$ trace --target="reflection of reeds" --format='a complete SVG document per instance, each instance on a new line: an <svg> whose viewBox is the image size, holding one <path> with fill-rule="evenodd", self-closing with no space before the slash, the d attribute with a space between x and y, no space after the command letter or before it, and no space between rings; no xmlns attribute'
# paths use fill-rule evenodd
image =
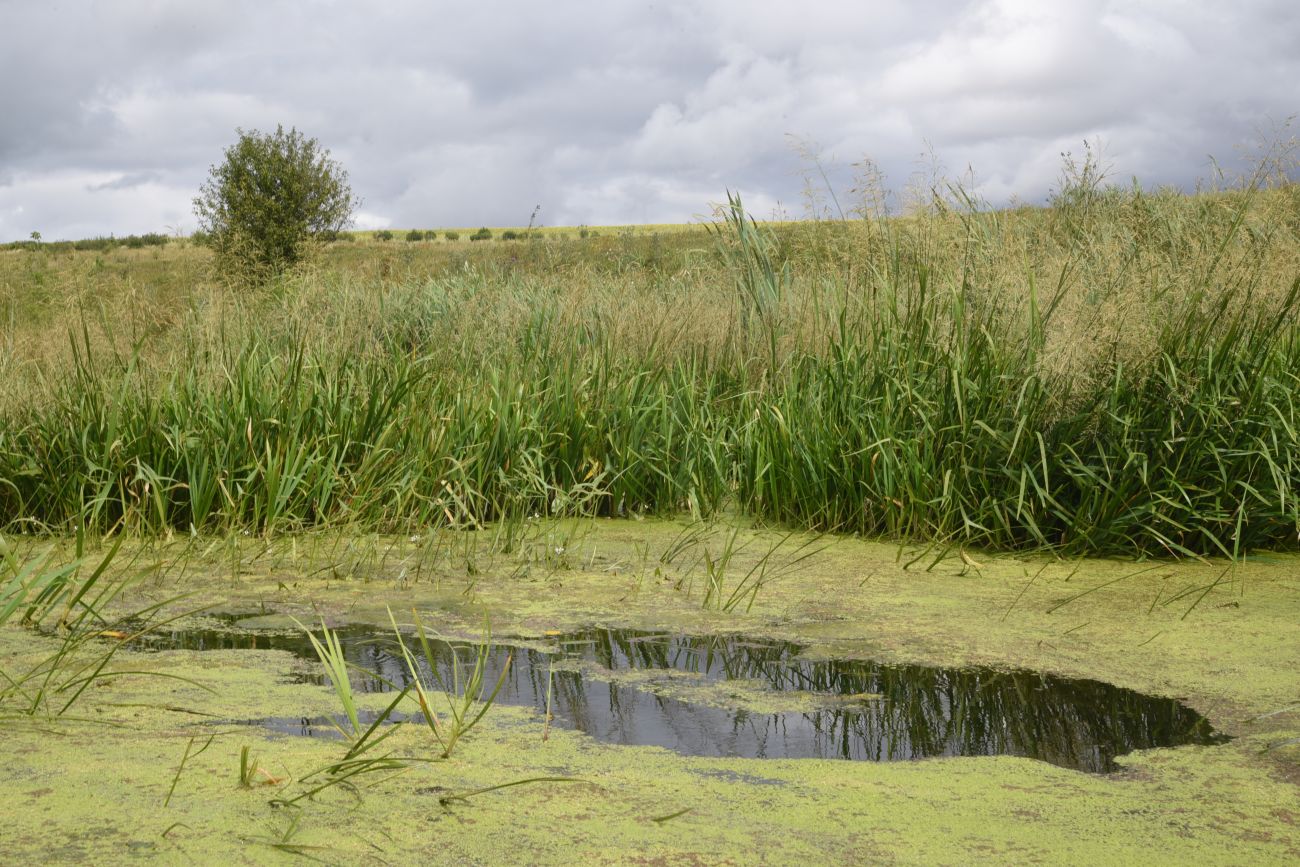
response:
<svg viewBox="0 0 1300 867"><path fill-rule="evenodd" d="M488 631L480 642L448 641L433 637L417 615L415 643L395 623L386 643L372 630L330 630L345 658L342 667L376 690L396 693L389 705L352 743L347 762L360 761L397 728L385 725L400 704L414 700L445 758L497 702L532 704L544 715L543 738L548 736L552 717L602 739L636 744L671 730L671 738L649 742L705 754L782 755L885 761L949 755L1021 755L1091 772L1111 770L1114 757L1138 748L1223 742L1205 719L1175 700L1142 695L1106 683L1058 678L1033 672L889 665L869 661L808 659L796 644L722 636L692 636L600 629L562 636L547 650L515 649L492 643ZM761 712L736 705L729 681L738 681L769 710ZM261 645L312 653L305 638ZM342 770L397 769L390 755L376 765L344 764ZM228 646L205 638L183 646Z"/></svg>
<svg viewBox="0 0 1300 867"><path fill-rule="evenodd" d="M947 755L1021 755L1094 772L1111 770L1113 757L1146 746L1222 742L1204 718L1173 700L1144 696L1102 682L1058 679L1030 672L931 668L852 661L811 661L800 658L798 646L778 643L751 643L713 637L658 637L604 630L584 634L582 644L596 663L612 671L657 669L695 672L705 677L765 682L774 693L791 692L825 697L827 708L798 714L816 731L820 756L883 761ZM757 742L782 734L788 715L732 713L731 723L735 731L747 730ZM611 711L618 715L619 691L633 687L610 688Z"/></svg>
<svg viewBox="0 0 1300 867"><path fill-rule="evenodd" d="M777 685L829 695L879 696L841 708L831 708L808 715L828 745L840 744L836 752L843 757L888 760L947 755L1022 755L1086 770L1105 771L1115 755L1150 745L1218 742L1206 720L1174 701L1143 696L1100 682L1052 679L1035 673L931 669L848 662L821 662L767 670L779 678Z"/></svg>

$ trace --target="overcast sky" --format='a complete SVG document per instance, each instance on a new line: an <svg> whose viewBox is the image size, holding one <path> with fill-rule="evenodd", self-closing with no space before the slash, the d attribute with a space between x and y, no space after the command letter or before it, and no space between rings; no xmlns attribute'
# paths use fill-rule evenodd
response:
<svg viewBox="0 0 1300 867"><path fill-rule="evenodd" d="M544 225L687 221L735 188L758 215L803 214L799 170L810 167L791 143L814 143L839 187L847 186L848 164L870 156L898 189L934 158L954 177L972 168L977 189L991 201L1042 200L1057 180L1063 150L1080 154L1085 140L1098 141L1116 179L1189 185L1211 173L1210 155L1227 167L1240 166L1244 149L1300 110L1300 6L1293 0L1131 0L900 0L893 2L794 0L590 0L337 3L321 0L182 2L162 0L0 1L0 240L23 238L36 229L47 239L194 229L191 199L239 128L295 127L326 145L350 173L361 227L422 227L526 224L535 204Z"/></svg>

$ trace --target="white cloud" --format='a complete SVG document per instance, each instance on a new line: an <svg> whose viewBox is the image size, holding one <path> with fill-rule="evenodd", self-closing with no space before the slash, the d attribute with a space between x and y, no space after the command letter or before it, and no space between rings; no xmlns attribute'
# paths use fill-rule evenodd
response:
<svg viewBox="0 0 1300 867"><path fill-rule="evenodd" d="M539 4L398 1L381 5L273 0L204 4L167 0L107 0L88 6L0 1L0 75L9 83L0 100L0 240L24 237L35 228L54 238L194 225L189 201L238 128L294 126L319 139L348 168L368 226L498 225L522 222L539 202L547 223L690 220L730 188L742 190L757 213L780 203L797 214L801 167L787 136L821 142L823 154L846 163L870 154L896 186L905 183L927 145L950 167L974 166L983 193L994 200L1042 198L1059 171L1059 153L1100 137L1118 176L1188 185L1207 171L1207 153L1229 163L1257 128L1300 111L1293 84L1300 76L1300 19L1287 0L1248 0L1229 5L1166 0L894 0L790 4L787 0L662 0L640 4L569 0Z"/></svg>
<svg viewBox="0 0 1300 867"><path fill-rule="evenodd" d="M128 177L119 172L74 170L15 176L11 183L0 187L0 218L9 239L25 238L33 231L40 231L46 240L75 239L112 234L121 235L160 231L171 232L195 227L190 205L194 191L156 177L123 184Z"/></svg>
<svg viewBox="0 0 1300 867"><path fill-rule="evenodd" d="M782 122L788 120L796 99L796 91L788 62L776 62L745 52L736 52L696 90L686 93L681 103L664 103L654 109L628 151L628 158L638 166L669 171L677 167L706 168L714 172L741 167L758 151L765 150L782 131Z"/></svg>

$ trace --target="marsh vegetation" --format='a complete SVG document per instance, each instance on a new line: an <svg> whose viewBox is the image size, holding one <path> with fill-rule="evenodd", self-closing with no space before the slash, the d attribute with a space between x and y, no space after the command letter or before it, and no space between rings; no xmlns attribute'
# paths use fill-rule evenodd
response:
<svg viewBox="0 0 1300 867"><path fill-rule="evenodd" d="M733 198L711 232L432 247L400 256L348 242L326 266L245 294L203 285L201 252L173 246L119 265L114 279L101 256L5 253L6 358L0 407L0 524L20 532L279 532L326 524L398 532L431 525L469 527L530 514L712 514L730 505L771 524L982 548L1052 550L1080 555L1228 556L1298 543L1300 222L1296 188L1260 173L1243 185L1194 195L1101 186L1094 169L1074 170L1048 209L990 210L955 187L936 187L911 215L769 226L754 223Z"/></svg>
<svg viewBox="0 0 1300 867"><path fill-rule="evenodd" d="M86 747L97 772L149 778L114 807L160 847L236 839L242 856L360 857L423 850L409 819L433 802L445 829L468 807L508 793L546 821L518 824L495 816L540 853L556 833L593 856L617 859L663 846L660 828L691 827L725 848L755 785L771 785L780 854L861 853L825 817L856 828L862 813L903 810L911 828L934 824L911 796L886 810L889 786L956 793L949 809L975 816L992 790L1047 792L1073 825L1040 818L1079 846L1091 839L1097 804L1130 824L1152 798L1170 797L1210 829L1216 855L1248 841L1255 855L1277 857L1293 791L1277 775L1294 774L1294 593L1286 564L1300 543L1300 190L1285 148L1240 183L1225 182L1194 193L1108 186L1091 160L1068 165L1048 207L988 208L959 185L938 180L888 214L868 169L852 214L757 223L733 195L704 227L389 232L325 238L310 264L251 287L214 278L210 251L189 241L79 248L26 242L0 251L0 721L33 756L47 727ZM736 755L908 759L926 756L1022 755L1085 771L1120 770L1119 783L1007 760L857 772L771 761L773 783ZM231 631L187 639L206 608L269 619L288 632ZM966 845L992 835L1057 856L998 819L954 832ZM1207 811L1201 785L1232 802L1228 832ZM342 623L363 621L383 642L360 652ZM450 834L462 856L490 860L499 850ZM606 745L662 744L712 760ZM276 737L327 724L338 739ZM10 788L37 773L12 755ZM622 815L605 855L589 847ZM1277 838L1249 838L1262 815Z"/></svg>

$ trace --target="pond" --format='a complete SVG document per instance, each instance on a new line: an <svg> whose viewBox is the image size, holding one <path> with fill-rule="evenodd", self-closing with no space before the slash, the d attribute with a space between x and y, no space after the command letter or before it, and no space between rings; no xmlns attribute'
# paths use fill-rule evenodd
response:
<svg viewBox="0 0 1300 867"><path fill-rule="evenodd" d="M1033 671L884 664L867 660L805 658L800 644L734 636L698 636L593 628L522 645L499 640L488 652L486 678L492 685L510 660L498 703L531 706L545 714L549 699L554 725L577 729L605 743L662 746L686 755L764 758L823 758L885 762L949 756L1022 756L1081 771L1102 773L1116 770L1115 757L1134 750L1228 741L1202 716L1176 699L1150 696L1100 681L1059 677ZM349 662L372 675L354 675L354 688L373 692L405 687L412 680L392 632L354 625L337 631ZM143 641L144 649L277 649L315 660L311 643L303 632L252 631L208 627L154 632ZM295 734L326 736L335 731L326 718L285 717L244 721ZM452 652L472 667L474 644L432 642L439 677L450 684ZM417 657L422 656L409 635L405 638Z"/></svg>

